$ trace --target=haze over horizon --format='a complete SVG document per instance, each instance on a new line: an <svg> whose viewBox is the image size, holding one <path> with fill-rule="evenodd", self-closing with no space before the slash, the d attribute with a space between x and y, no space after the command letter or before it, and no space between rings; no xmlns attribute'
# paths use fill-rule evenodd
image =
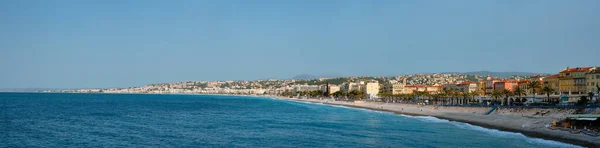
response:
<svg viewBox="0 0 600 148"><path fill-rule="evenodd" d="M600 65L598 58L600 52L600 1L591 0L571 1L538 0L528 1L451 1L362 1L358 0L338 1L283 1L271 0L249 1L200 1L118 0L96 1L56 0L34 0L30 1L0 1L0 61L0 88L96 88L136 86L155 83L201 80L226 80L287 79L300 74L324 75L329 74L341 74L345 76L383 76L419 73L486 71L509 72L555 73L567 67Z"/></svg>

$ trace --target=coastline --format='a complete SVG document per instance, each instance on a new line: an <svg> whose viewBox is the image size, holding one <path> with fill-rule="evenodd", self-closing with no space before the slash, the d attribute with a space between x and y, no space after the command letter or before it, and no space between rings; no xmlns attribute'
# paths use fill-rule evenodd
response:
<svg viewBox="0 0 600 148"><path fill-rule="evenodd" d="M356 103L341 101L310 99L303 99L287 98L279 96L262 96L278 100L297 101L315 103L319 103L331 105L338 105L355 108L359 108L405 115L416 116L428 116L451 121L466 123L476 126L510 132L520 133L528 137L557 141L584 147L600 147L600 138L581 134L572 134L568 132L557 130L550 130L544 126L540 127L543 124L549 124L548 120L553 118L544 118L523 116L501 115L497 114L483 115L482 111L485 112L490 108L475 108L473 111L468 108L463 108L451 107L455 109L448 109L448 107L440 107L438 108L430 106L392 103L372 102ZM457 111L462 109L468 110L469 111ZM493 112L499 112L498 110Z"/></svg>
<svg viewBox="0 0 600 148"><path fill-rule="evenodd" d="M359 108L378 111L390 112L396 114L415 116L427 116L452 121L465 123L486 128L509 132L520 133L528 137L557 141L584 147L600 147L600 137L593 137L582 134L572 134L558 130L551 130L545 127L539 127L540 122L549 123L548 118L540 118L525 116L503 115L498 114L482 115L485 111L489 110L489 107L481 108L449 107L442 107L436 108L432 106L426 106L409 104L374 102L355 103L351 102L313 99L303 99L289 98L280 96L264 95L246 95L224 94L175 94L155 94L158 95L206 95L229 96L257 97L262 98L268 98L287 101L295 101L333 105L337 105L355 108ZM95 94L125 94L123 93L92 93ZM126 93L129 94L144 94L142 93ZM530 124L537 124L538 127L533 126ZM65 93L68 94L80 94L78 93ZM89 93L80 93L83 94L91 94ZM28 93L26 92L18 92L21 93ZM498 110L493 112L499 112Z"/></svg>

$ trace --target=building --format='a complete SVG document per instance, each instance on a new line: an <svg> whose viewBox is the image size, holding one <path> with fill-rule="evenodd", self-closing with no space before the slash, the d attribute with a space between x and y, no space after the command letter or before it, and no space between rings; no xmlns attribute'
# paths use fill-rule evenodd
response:
<svg viewBox="0 0 600 148"><path fill-rule="evenodd" d="M494 90L499 91L507 90L513 92L518 86L519 88L518 81L514 80L512 81L508 80L504 80L502 81L496 82L494 85Z"/></svg>
<svg viewBox="0 0 600 148"><path fill-rule="evenodd" d="M441 92L442 88L442 86L437 84L433 84L435 85L427 86L426 87L426 91L430 94L436 94Z"/></svg>
<svg viewBox="0 0 600 148"><path fill-rule="evenodd" d="M361 86L365 83L363 82L358 81L358 82L351 83L347 83L344 88L346 92L350 92L356 90L361 90Z"/></svg>
<svg viewBox="0 0 600 148"><path fill-rule="evenodd" d="M313 91L320 90L320 86L318 85L308 85L304 84L306 85L296 85L292 86L292 92L296 92Z"/></svg>
<svg viewBox="0 0 600 148"><path fill-rule="evenodd" d="M555 90L555 93L559 93L560 92L559 83L559 78L558 80L559 75L558 74L556 75L549 76L544 79L543 85L546 86L547 86L552 89Z"/></svg>
<svg viewBox="0 0 600 148"><path fill-rule="evenodd" d="M365 85L361 87L361 91L368 95L368 96L372 97L376 96L379 92L380 87L378 82L376 81L371 81L373 82L368 82L364 84Z"/></svg>
<svg viewBox="0 0 600 148"><path fill-rule="evenodd" d="M404 87L404 88L402 92L402 94L412 94L418 90L418 86L416 85L407 85L405 86Z"/></svg>
<svg viewBox="0 0 600 148"><path fill-rule="evenodd" d="M586 84L587 82L586 88L586 92L589 92L598 93L598 87L600 87L600 67L594 67L590 69L589 69L587 73L586 74Z"/></svg>
<svg viewBox="0 0 600 148"><path fill-rule="evenodd" d="M329 92L329 96L330 95L338 91L340 91L340 87L336 85L329 84L327 88L327 84L324 85L321 85L321 92L322 90L325 94L325 92ZM328 89L330 90L327 90Z"/></svg>
<svg viewBox="0 0 600 148"><path fill-rule="evenodd" d="M462 82L458 84L446 84L442 86L442 89L445 90L451 90L457 92L467 93L476 92L478 89L478 87L476 83L474 82Z"/></svg>
<svg viewBox="0 0 600 148"><path fill-rule="evenodd" d="M458 86L457 84L445 84L443 85L442 86L442 90L445 91L453 91L457 92L459 91Z"/></svg>
<svg viewBox="0 0 600 148"><path fill-rule="evenodd" d="M558 78L559 82L559 89L562 93L575 94L582 94L586 92L585 90L586 86L586 73L592 68L590 67L582 67L570 68L568 67L560 72Z"/></svg>
<svg viewBox="0 0 600 148"><path fill-rule="evenodd" d="M466 93L470 93L475 92L478 90L478 87L476 83L474 82L462 82L458 84L460 92Z"/></svg>
<svg viewBox="0 0 600 148"><path fill-rule="evenodd" d="M526 80L518 80L518 84L517 82L519 88L524 91L525 91L525 94L531 94L531 91L529 90L527 85L532 81ZM540 91L535 91L538 92Z"/></svg>
<svg viewBox="0 0 600 148"><path fill-rule="evenodd" d="M482 96L486 94L486 89L485 91L486 84L485 86L485 81L481 80L480 79L477 83L477 88L478 94Z"/></svg>
<svg viewBox="0 0 600 148"><path fill-rule="evenodd" d="M497 81L498 82L502 80L496 78L492 78L488 75L486 78L485 85L485 93L486 95L490 95L495 89L494 85Z"/></svg>
<svg viewBox="0 0 600 148"><path fill-rule="evenodd" d="M396 95L397 94L401 94L404 88L405 84L394 80L392 80L382 85L384 86L382 90L383 90L384 94L385 93Z"/></svg>

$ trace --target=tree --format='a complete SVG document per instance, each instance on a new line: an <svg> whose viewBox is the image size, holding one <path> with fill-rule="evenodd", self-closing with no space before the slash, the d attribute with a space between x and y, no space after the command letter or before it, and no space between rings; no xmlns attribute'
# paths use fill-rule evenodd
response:
<svg viewBox="0 0 600 148"><path fill-rule="evenodd" d="M501 92L505 99L501 101L503 105L505 103L507 103L509 106L510 104L508 104L508 101L509 97L512 96L512 92L508 91L510 90L504 89L503 88L502 92Z"/></svg>
<svg viewBox="0 0 600 148"><path fill-rule="evenodd" d="M316 97L321 96L325 93L321 90L313 90L315 91L310 91L309 94L311 97Z"/></svg>
<svg viewBox="0 0 600 148"><path fill-rule="evenodd" d="M498 100L499 97L502 97L502 93L499 91L495 90L491 93L491 97L492 97L496 100ZM495 100L494 102L496 102Z"/></svg>
<svg viewBox="0 0 600 148"><path fill-rule="evenodd" d="M425 96L429 93L422 91L417 91L413 93L414 95L414 100L418 100L420 101L424 100L421 98Z"/></svg>
<svg viewBox="0 0 600 148"><path fill-rule="evenodd" d="M433 101L434 103L432 104L438 105L438 99L440 98L440 94L438 93L434 94L431 94L432 99L433 97Z"/></svg>
<svg viewBox="0 0 600 148"><path fill-rule="evenodd" d="M547 101L550 102L550 95L552 92L553 94L555 90L549 87L550 86L545 86L542 88L542 92L545 93L546 93L547 97ZM553 100L552 102L554 102Z"/></svg>
<svg viewBox="0 0 600 148"><path fill-rule="evenodd" d="M347 94L344 90L340 90L335 92L334 91L333 96L335 96L337 98L343 97L347 96Z"/></svg>
<svg viewBox="0 0 600 148"><path fill-rule="evenodd" d="M468 94L472 97L471 101L475 101L475 96L476 96L479 94L475 91Z"/></svg>
<svg viewBox="0 0 600 148"><path fill-rule="evenodd" d="M596 101L596 102L600 101L600 88L599 84L596 84L596 89L598 96L597 100Z"/></svg>
<svg viewBox="0 0 600 148"><path fill-rule="evenodd" d="M455 92L452 90L444 90L444 92L443 92L446 98L445 100L447 105L448 103L448 99L450 102L450 104L453 104L453 97L455 96Z"/></svg>
<svg viewBox="0 0 600 148"><path fill-rule="evenodd" d="M442 91L439 93L438 94L441 99L442 99L442 103L440 104L446 104L446 99L445 99L447 95L445 90L443 91Z"/></svg>
<svg viewBox="0 0 600 148"><path fill-rule="evenodd" d="M581 96L579 102L578 100L577 105L586 105L588 101L587 97L585 96Z"/></svg>
<svg viewBox="0 0 600 148"><path fill-rule="evenodd" d="M527 84L528 89L531 89L532 94L534 99L535 99L535 95L536 91L535 89L540 88L540 83L539 85L538 81L532 81L531 83Z"/></svg>
<svg viewBox="0 0 600 148"><path fill-rule="evenodd" d="M404 97L406 101L410 101L408 100L413 101L414 101L414 97L415 97L414 93L410 94L404 94Z"/></svg>
<svg viewBox="0 0 600 148"><path fill-rule="evenodd" d="M389 99L392 95L391 93L387 93L381 92L376 96L379 96L381 98L382 102L388 103L390 99Z"/></svg>
<svg viewBox="0 0 600 148"><path fill-rule="evenodd" d="M593 92L589 92L588 95L590 101L593 100L594 93Z"/></svg>
<svg viewBox="0 0 600 148"><path fill-rule="evenodd" d="M354 90L352 91L348 94L352 97L350 98L358 98L360 100L364 95L365 94L361 91L359 90Z"/></svg>
<svg viewBox="0 0 600 148"><path fill-rule="evenodd" d="M521 89L520 87L516 87L514 91L513 89L513 94L519 97L517 98L520 100L522 99L521 96L526 94L525 90Z"/></svg>
<svg viewBox="0 0 600 148"><path fill-rule="evenodd" d="M392 99L394 103L400 102L397 100L403 98L404 94L394 94L396 95L392 95L392 98L394 99Z"/></svg>
<svg viewBox="0 0 600 148"><path fill-rule="evenodd" d="M466 104L468 103L464 103L469 101L467 101L470 96L470 93L466 92L464 92L462 93L463 101L462 99L461 104Z"/></svg>

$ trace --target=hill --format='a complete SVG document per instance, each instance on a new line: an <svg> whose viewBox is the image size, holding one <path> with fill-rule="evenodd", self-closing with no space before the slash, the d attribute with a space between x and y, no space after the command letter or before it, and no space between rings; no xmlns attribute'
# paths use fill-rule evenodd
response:
<svg viewBox="0 0 600 148"><path fill-rule="evenodd" d="M504 78L512 76L524 76L541 75L549 75L551 74L544 73L540 73L522 72L500 72L482 71L477 71L473 72L469 72L459 73L462 74L472 75L487 76L488 74L492 77L495 77Z"/></svg>
<svg viewBox="0 0 600 148"><path fill-rule="evenodd" d="M291 78L293 80L308 80L317 79L318 77L314 75L306 74L300 74L302 75L298 75Z"/></svg>

